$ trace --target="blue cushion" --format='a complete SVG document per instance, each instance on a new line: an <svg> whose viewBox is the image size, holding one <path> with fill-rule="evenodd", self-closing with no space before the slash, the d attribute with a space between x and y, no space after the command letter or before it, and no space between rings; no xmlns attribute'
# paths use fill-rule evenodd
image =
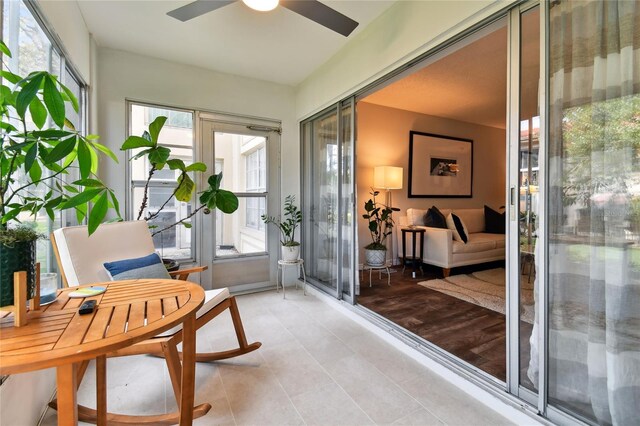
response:
<svg viewBox="0 0 640 426"><path fill-rule="evenodd" d="M104 266L111 275L112 280L137 279L151 279L155 278L160 279L169 279L171 278L158 254L154 253L143 257L104 263Z"/></svg>

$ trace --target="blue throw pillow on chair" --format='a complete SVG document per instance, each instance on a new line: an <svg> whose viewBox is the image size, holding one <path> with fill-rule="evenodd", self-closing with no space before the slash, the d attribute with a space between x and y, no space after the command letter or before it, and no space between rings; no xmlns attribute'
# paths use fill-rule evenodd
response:
<svg viewBox="0 0 640 426"><path fill-rule="evenodd" d="M171 278L158 254L154 253L140 258L127 259L103 263L113 280L140 279L169 279Z"/></svg>

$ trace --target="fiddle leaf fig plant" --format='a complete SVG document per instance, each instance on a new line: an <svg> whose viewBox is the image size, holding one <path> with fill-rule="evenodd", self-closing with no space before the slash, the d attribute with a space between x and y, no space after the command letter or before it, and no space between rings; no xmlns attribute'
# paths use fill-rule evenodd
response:
<svg viewBox="0 0 640 426"><path fill-rule="evenodd" d="M97 174L100 154L105 155L117 162L117 158L109 148L97 142L98 136L81 134L67 117L67 109L79 110L78 101L72 91L60 82L56 76L45 71L35 71L24 77L16 75L4 66L0 73L2 80L0 87L0 232L11 232L10 223L20 221L44 211L53 220L56 211L74 209L80 222L87 218L89 234L93 233L106 216L109 209L114 209L119 217L119 204L113 191L102 182ZM5 44L0 40L1 54L11 57L11 53ZM75 169L80 177L68 183L70 172Z"/></svg>
<svg viewBox="0 0 640 426"><path fill-rule="evenodd" d="M371 250L386 250L385 242L387 237L391 235L394 224L392 213L401 209L388 206L376 201L376 196L379 196L379 191L372 190L369 194L373 197L364 203L365 214L362 217L368 221L368 228L373 241L364 248Z"/></svg>
<svg viewBox="0 0 640 426"><path fill-rule="evenodd" d="M217 209L227 214L233 213L238 207L238 198L232 192L221 189L222 173L212 175L208 177L207 182L208 186L201 192L199 197L200 205L184 218L161 228L152 224L153 220L159 217L161 213L174 198L181 202L190 202L196 191L196 185L191 174L207 172L207 166L201 162L197 162L187 165L183 160L176 158L171 158L171 150L159 143L160 133L167 119L165 116L158 116L149 126L149 130L143 132L142 136L129 136L120 149L124 151L131 150L138 150L131 156L131 161L146 157L149 167L141 204L138 212L137 220L146 220L152 229L152 237L179 224L191 229L190 219L203 209L213 210ZM152 213L148 211L149 203L149 187L155 173L166 168L177 171L176 185L173 191L160 206Z"/></svg>

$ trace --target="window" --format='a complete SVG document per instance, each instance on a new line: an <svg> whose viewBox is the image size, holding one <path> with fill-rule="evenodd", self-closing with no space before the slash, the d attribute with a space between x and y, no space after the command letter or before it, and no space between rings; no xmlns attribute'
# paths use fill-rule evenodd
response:
<svg viewBox="0 0 640 426"><path fill-rule="evenodd" d="M24 76L34 71L45 70L59 77L62 83L66 85L75 95L79 103L79 113L67 106L67 116L76 129L82 131L86 129L85 121L86 117L86 86L72 68L62 53L60 48L34 12L34 6L32 2L12 1L5 1L2 5L2 38L12 52L12 58L4 56L2 68ZM76 225L77 221L73 211L57 212L53 221L43 212L35 217L22 217L21 221L32 221L37 230L44 235L48 235L55 229L65 226ZM37 258L40 263L43 272L54 272L58 269L49 241L40 239L37 246ZM73 168L64 180L71 182L79 178ZM48 190L43 186L34 191L43 191ZM9 84L6 80L3 84Z"/></svg>
<svg viewBox="0 0 640 426"><path fill-rule="evenodd" d="M160 116L164 116L168 118L164 126L171 127L176 127L181 128L192 129L192 115L184 112L170 109L152 108L147 109L147 125Z"/></svg>
<svg viewBox="0 0 640 426"><path fill-rule="evenodd" d="M145 156L130 162L130 184L131 204L126 214L129 219L142 219L154 216L149 221L155 247L163 257L183 260L195 258L192 245L194 228L187 228L181 225L162 230L183 219L188 218L194 210L193 203L179 202L172 196L179 172L166 168L154 171L149 182L148 197L148 205L141 213L140 209L151 166ZM129 103L129 135L142 135L151 121L160 116L168 117L159 138L159 143L171 150L171 158L181 159L188 165L194 161L194 152L193 111L188 111L133 103ZM157 213L163 207L162 211Z"/></svg>
<svg viewBox="0 0 640 426"><path fill-rule="evenodd" d="M261 218L266 212L266 201L268 188L267 181L267 137L227 132L214 132L214 151L216 158L216 164L223 173L223 188L232 191L238 196L239 202L238 210L231 215L216 215L216 245L215 258L262 254L266 252L267 229Z"/></svg>
<svg viewBox="0 0 640 426"><path fill-rule="evenodd" d="M248 154L245 154L246 180L246 192L252 192L263 193L266 189L266 153L264 145L259 148L254 150ZM246 203L246 207L245 226L251 228L259 230L263 230L265 225L261 218L262 215L265 214L265 200L262 198L247 198Z"/></svg>

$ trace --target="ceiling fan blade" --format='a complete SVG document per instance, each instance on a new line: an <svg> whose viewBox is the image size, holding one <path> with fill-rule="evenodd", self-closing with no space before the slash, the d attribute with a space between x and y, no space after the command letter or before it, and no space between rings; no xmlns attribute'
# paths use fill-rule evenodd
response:
<svg viewBox="0 0 640 426"><path fill-rule="evenodd" d="M350 18L324 4L316 0L283 0L279 3L284 7L324 26L344 36L349 36L354 29L360 24Z"/></svg>
<svg viewBox="0 0 640 426"><path fill-rule="evenodd" d="M173 10L166 14L183 22L187 21L205 14L227 5L236 1L234 0L198 0Z"/></svg>

